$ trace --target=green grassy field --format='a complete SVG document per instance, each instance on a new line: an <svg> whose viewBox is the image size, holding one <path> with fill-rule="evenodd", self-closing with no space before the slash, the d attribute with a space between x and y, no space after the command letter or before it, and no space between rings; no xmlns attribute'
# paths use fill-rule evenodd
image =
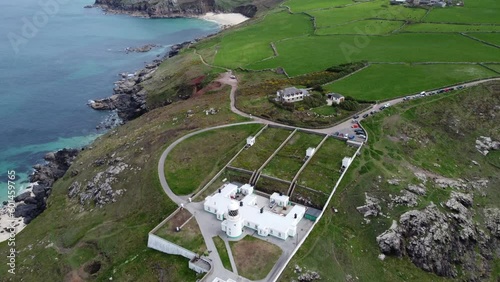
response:
<svg viewBox="0 0 500 282"><path fill-rule="evenodd" d="M500 8L497 1L493 0L478 0L465 3L464 7L457 7L435 8L423 19L427 22L437 22L460 23L485 23L500 24L500 18L497 16L500 12Z"/></svg>
<svg viewBox="0 0 500 282"><path fill-rule="evenodd" d="M457 177L468 179L488 178L491 182L483 195L474 194L474 207L480 218L482 208L497 206L500 201L496 188L500 184L499 169L488 164L488 159L475 150L475 138L480 135L499 137L499 118L483 119L474 113L491 110L499 103L498 82L495 86L470 88L462 91L411 101L392 108L388 111L367 120L364 124L370 135L370 141L361 154L353 163L321 220L288 265L280 281L297 280L298 274L294 272L295 265L320 273L321 277L328 277L328 281L345 281L347 276L358 277L360 281L448 281L450 280L419 269L406 257L401 258L387 257L383 261L376 258L380 253L375 238L389 227L393 219L397 220L402 213L413 208L403 207L389 208L386 204L382 204L382 210L389 218L380 217L370 218L371 222L367 224L355 207L365 204L365 193L390 202L389 194L398 194L409 183L416 183L414 171L410 169L410 164L447 177ZM432 202L438 204L447 200L451 189L444 189L427 182L427 195L419 197L418 209ZM388 185L387 180L396 177L402 181L401 185ZM488 279L494 281L498 279L500 272L496 269ZM408 136L408 141L401 141L393 137ZM498 258L492 260L493 266L498 267ZM478 161L479 166L471 165L471 160ZM338 209L338 213L333 213L332 208Z"/></svg>
<svg viewBox="0 0 500 282"><path fill-rule="evenodd" d="M205 132L187 139L172 150L165 163L165 175L173 192L180 195L187 195L195 192L207 182L246 144L246 138L258 132L263 126L259 124L238 126L211 131Z"/></svg>
<svg viewBox="0 0 500 282"><path fill-rule="evenodd" d="M474 37L499 46L500 46L500 33L476 33L472 34L469 34ZM495 62L498 62L498 60L495 60Z"/></svg>
<svg viewBox="0 0 500 282"><path fill-rule="evenodd" d="M418 8L406 8L402 6L391 6L385 1L381 0L377 0L358 4L342 8L325 10L309 11L308 13L316 19L316 25L319 27L326 27L345 23L358 20L374 19L397 20L406 20L415 22L421 20L425 14L426 10Z"/></svg>
<svg viewBox="0 0 500 282"><path fill-rule="evenodd" d="M319 28L316 32L317 35L345 34L356 34L375 35L379 35L391 33L399 28L403 25L402 21L373 20L360 20L362 21L357 21L323 28Z"/></svg>
<svg viewBox="0 0 500 282"><path fill-rule="evenodd" d="M313 30L310 18L305 15L291 15L285 12L276 12L268 15L258 23L243 28L237 31L229 32L220 38L220 42L217 44L218 52L214 64L229 67L243 66L273 56L273 51L269 44L282 39L299 36L305 34L311 34Z"/></svg>
<svg viewBox="0 0 500 282"><path fill-rule="evenodd" d="M329 138L324 142L322 146L315 154L307 166L298 177L298 184L329 194L340 176L340 169L343 157L352 157L355 151L355 148L347 146L345 142L333 138Z"/></svg>
<svg viewBox="0 0 500 282"><path fill-rule="evenodd" d="M416 23L414 24L406 25L402 30L402 32L437 32L441 33L452 32L500 32L500 25L479 25L457 24L431 23Z"/></svg>
<svg viewBox="0 0 500 282"><path fill-rule="evenodd" d="M342 6L356 3L351 0L320 0L316 1L296 0L290 0L283 3L287 6L295 13L297 12L301 12L311 10Z"/></svg>
<svg viewBox="0 0 500 282"><path fill-rule="evenodd" d="M262 132L256 139L256 143L251 147L243 151L230 165L235 167L242 168L253 171L259 168L272 154L290 134L292 132L287 130L276 128L269 127Z"/></svg>
<svg viewBox="0 0 500 282"><path fill-rule="evenodd" d="M176 214L159 229L158 228L157 232L154 234L169 241L180 246L192 251L200 255L204 253L207 249L206 245L196 220L188 211L184 209ZM179 232L176 231L176 227L181 227L184 223L185 224Z"/></svg>
<svg viewBox="0 0 500 282"><path fill-rule="evenodd" d="M273 158L263 169L262 174L276 177L284 180L291 181L302 165L305 157L306 149L310 147L315 147L320 143L324 136L320 135L306 133L298 131L294 135L288 142Z"/></svg>
<svg viewBox="0 0 500 282"><path fill-rule="evenodd" d="M226 246L224 242L219 236L216 236L212 238L217 249L217 251L224 267L229 270L232 271L233 271L229 257L228 250L227 252Z"/></svg>
<svg viewBox="0 0 500 282"><path fill-rule="evenodd" d="M500 64L487 64L486 66L494 70L498 73L500 73Z"/></svg>
<svg viewBox="0 0 500 282"><path fill-rule="evenodd" d="M476 79L496 76L497 74L479 65L457 65L453 64L431 65L383 65L371 65L367 68L347 78L334 83L327 86L326 89L361 99L374 101L389 98L404 96L408 94L417 93L421 91L434 89Z"/></svg>
<svg viewBox="0 0 500 282"><path fill-rule="evenodd" d="M348 35L302 37L280 42L276 44L280 56L275 58L247 66L252 69L265 69L280 66L284 67L291 76L324 69L330 66L351 61L359 61L366 60L372 62L456 62L496 62L500 56L500 49L486 45L457 34L415 34L407 33L388 36L359 37ZM301 59L305 53L312 54L307 60ZM415 46L418 46L418 52L415 52Z"/></svg>

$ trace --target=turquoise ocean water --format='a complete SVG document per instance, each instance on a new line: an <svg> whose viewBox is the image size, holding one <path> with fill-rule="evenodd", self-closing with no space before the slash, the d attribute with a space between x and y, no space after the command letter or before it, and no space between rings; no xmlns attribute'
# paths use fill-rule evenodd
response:
<svg viewBox="0 0 500 282"><path fill-rule="evenodd" d="M15 170L18 176L16 184L18 192L25 188L32 165L43 161L44 153L68 147L80 147L89 143L97 137L98 133L95 128L109 113L92 111L86 104L88 100L106 97L112 94L113 82L118 80L118 72L133 72L145 64L168 51L170 45L203 36L217 31L218 27L215 23L194 19L149 19L135 18L123 15L104 15L100 9L83 9L85 5L92 4L93 0L18 0L0 3L0 130L0 203L7 198L7 170ZM126 53L122 51L127 47L138 47L150 43L163 45L147 53Z"/></svg>

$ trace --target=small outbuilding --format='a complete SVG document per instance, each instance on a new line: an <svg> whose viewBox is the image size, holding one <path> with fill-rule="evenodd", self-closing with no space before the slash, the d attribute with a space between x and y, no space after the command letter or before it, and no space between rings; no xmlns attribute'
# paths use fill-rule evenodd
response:
<svg viewBox="0 0 500 282"><path fill-rule="evenodd" d="M249 136L246 140L246 145L249 147L254 145L255 143L255 138L256 140L255 136Z"/></svg>
<svg viewBox="0 0 500 282"><path fill-rule="evenodd" d="M333 105L333 103L338 104L342 103L345 99L346 98L342 95L337 93L328 93L327 96L328 100L332 102Z"/></svg>
<svg viewBox="0 0 500 282"><path fill-rule="evenodd" d="M350 165L352 161L352 158L350 157L344 157L342 161L342 165L341 169L342 171L348 168Z"/></svg>
<svg viewBox="0 0 500 282"><path fill-rule="evenodd" d="M270 200L271 203L274 203L281 207L283 207L287 206L289 201L289 197L284 195L281 193L276 193L276 192L271 195Z"/></svg>
<svg viewBox="0 0 500 282"><path fill-rule="evenodd" d="M313 147L309 147L306 151L306 157L309 158L313 156L316 150L317 149Z"/></svg>
<svg viewBox="0 0 500 282"><path fill-rule="evenodd" d="M305 215L304 217L309 220L313 221L313 222L317 220L317 218L320 216L321 212L322 211L314 208L308 207L305 213Z"/></svg>

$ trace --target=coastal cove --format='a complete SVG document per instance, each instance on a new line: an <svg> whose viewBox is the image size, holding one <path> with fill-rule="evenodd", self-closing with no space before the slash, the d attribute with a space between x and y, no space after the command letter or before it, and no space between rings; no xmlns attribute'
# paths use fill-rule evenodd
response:
<svg viewBox="0 0 500 282"><path fill-rule="evenodd" d="M103 98L112 95L113 82L119 79L118 74L124 72L132 72L143 67L147 63L164 55L173 44L191 40L217 32L221 26L216 23L193 18L159 19L148 19L131 17L124 15L105 15L101 9L84 9L84 5L93 4L82 0L67 2L62 1L53 14L47 13L38 1L24 0L14 4L4 3L0 4L0 12L2 16L2 24L0 32L4 38L0 43L0 81L2 81L2 93L0 119L4 131L0 139L0 170L4 176L0 177L0 202L7 200L6 174L8 170L16 170L16 188L18 193L26 188L33 164L44 162L43 156L48 152L66 148L78 148L89 144L103 132L95 129L104 119L109 118L110 113L93 111L86 104L88 100ZM159 45L148 52L126 52L126 48L140 47L147 44ZM24 41L11 41L15 36L22 37ZM46 16L46 21L40 22L42 14ZM29 29L33 23L34 29Z"/></svg>

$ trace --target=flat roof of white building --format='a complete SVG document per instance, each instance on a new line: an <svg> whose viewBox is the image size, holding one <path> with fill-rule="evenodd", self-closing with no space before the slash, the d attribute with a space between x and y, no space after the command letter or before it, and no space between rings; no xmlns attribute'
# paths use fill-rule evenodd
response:
<svg viewBox="0 0 500 282"><path fill-rule="evenodd" d="M271 228L274 230L286 233L290 227L296 226L305 213L306 209L305 206L295 205L286 214L279 214L265 209L270 203L268 198L264 201L258 198L266 199L263 197L255 194L251 194L244 197L241 201L243 202L243 206L239 206L239 213L245 221L257 224L261 228ZM231 194L236 192L239 186L229 183L224 186L221 190L221 192L207 197L205 203L211 207L217 209L217 213L228 211L228 206L236 200L230 198ZM263 212L264 213L260 213L260 208L264 208ZM297 214L298 218L295 218L295 214Z"/></svg>

